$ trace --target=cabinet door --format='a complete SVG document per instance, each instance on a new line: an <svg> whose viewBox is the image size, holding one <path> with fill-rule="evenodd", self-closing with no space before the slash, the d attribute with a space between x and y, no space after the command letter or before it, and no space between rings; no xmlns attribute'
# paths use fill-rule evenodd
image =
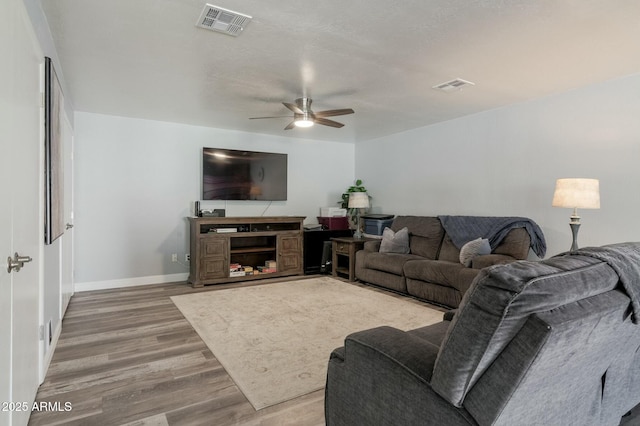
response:
<svg viewBox="0 0 640 426"><path fill-rule="evenodd" d="M302 273L302 237L299 235L280 235L278 238L278 272L293 272Z"/></svg>
<svg viewBox="0 0 640 426"><path fill-rule="evenodd" d="M206 237L202 239L200 246L200 279L204 280L220 278L228 277L229 269L228 255L229 251L229 239L225 237Z"/></svg>

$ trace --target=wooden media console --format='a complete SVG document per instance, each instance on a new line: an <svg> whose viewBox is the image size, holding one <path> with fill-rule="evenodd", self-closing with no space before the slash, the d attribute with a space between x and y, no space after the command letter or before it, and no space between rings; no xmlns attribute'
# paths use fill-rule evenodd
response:
<svg viewBox="0 0 640 426"><path fill-rule="evenodd" d="M303 274L303 217L279 216L275 217L190 217L190 250L191 256L189 282L195 287L201 287L205 285Z"/></svg>

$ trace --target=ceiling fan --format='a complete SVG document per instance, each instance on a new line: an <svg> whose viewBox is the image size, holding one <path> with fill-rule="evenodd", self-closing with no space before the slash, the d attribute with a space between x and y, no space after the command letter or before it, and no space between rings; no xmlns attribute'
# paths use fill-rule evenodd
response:
<svg viewBox="0 0 640 426"><path fill-rule="evenodd" d="M337 109L313 112L310 107L312 102L312 98L303 97L295 100L295 104L283 102L283 105L294 113L293 121L286 126L283 130L289 130L295 127L312 127L313 123L338 128L342 128L344 124L325 118L330 117L351 114L355 113L353 109ZM268 117L252 117L249 119L265 119L287 117L291 116L272 116Z"/></svg>

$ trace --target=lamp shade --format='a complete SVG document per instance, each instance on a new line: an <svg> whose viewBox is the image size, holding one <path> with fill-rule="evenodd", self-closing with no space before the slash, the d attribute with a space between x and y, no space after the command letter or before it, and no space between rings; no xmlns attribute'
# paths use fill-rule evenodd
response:
<svg viewBox="0 0 640 426"><path fill-rule="evenodd" d="M353 192L349 194L348 208L369 208L369 198L367 192Z"/></svg>
<svg viewBox="0 0 640 426"><path fill-rule="evenodd" d="M564 178L562 179L557 179L552 204L553 207L575 208L600 209L599 180L595 179L573 178Z"/></svg>

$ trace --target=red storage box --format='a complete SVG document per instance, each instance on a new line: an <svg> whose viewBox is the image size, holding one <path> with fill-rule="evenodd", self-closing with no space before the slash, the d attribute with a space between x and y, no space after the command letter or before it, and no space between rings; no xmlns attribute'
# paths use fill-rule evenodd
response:
<svg viewBox="0 0 640 426"><path fill-rule="evenodd" d="M349 230L349 225L347 217L317 217L319 225L320 223L325 228L331 230Z"/></svg>

